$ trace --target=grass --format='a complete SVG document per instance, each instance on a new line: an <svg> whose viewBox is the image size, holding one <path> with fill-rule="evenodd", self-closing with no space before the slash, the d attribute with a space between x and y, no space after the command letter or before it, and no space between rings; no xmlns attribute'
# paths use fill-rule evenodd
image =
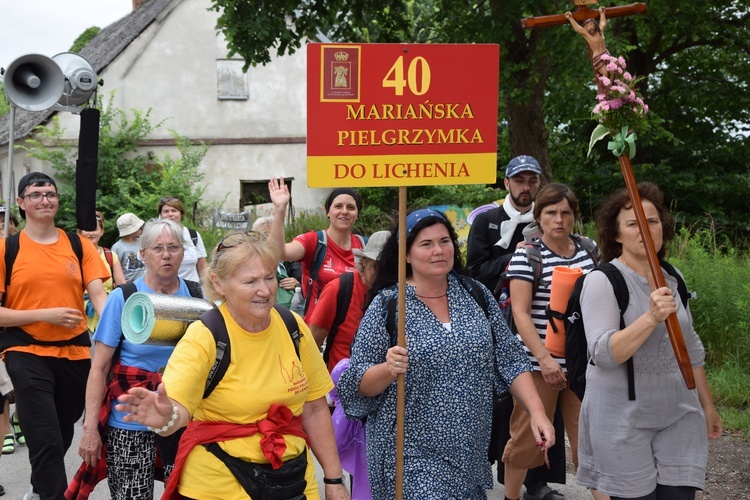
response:
<svg viewBox="0 0 750 500"><path fill-rule="evenodd" d="M698 295L690 303L690 308L694 321L694 325L706 349L706 373L715 403L722 417L726 429L737 432L746 439L750 439L750 415L748 408L750 401L750 374L743 368L750 356L750 262L727 243L718 243L714 233L704 230L693 232L683 228L673 243L670 261L682 271L690 290Z"/></svg>

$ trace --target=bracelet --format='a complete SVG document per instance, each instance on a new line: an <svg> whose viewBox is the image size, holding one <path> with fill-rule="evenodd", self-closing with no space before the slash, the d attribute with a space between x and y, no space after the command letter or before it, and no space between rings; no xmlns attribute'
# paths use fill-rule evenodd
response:
<svg viewBox="0 0 750 500"><path fill-rule="evenodd" d="M158 434L165 432L174 425L177 419L178 415L178 410L177 406L173 404L172 406L173 412L171 418L167 424L160 428L147 427L148 430Z"/></svg>
<svg viewBox="0 0 750 500"><path fill-rule="evenodd" d="M343 477L333 478L328 478L324 477L323 480L324 484L330 484L332 485L343 484Z"/></svg>

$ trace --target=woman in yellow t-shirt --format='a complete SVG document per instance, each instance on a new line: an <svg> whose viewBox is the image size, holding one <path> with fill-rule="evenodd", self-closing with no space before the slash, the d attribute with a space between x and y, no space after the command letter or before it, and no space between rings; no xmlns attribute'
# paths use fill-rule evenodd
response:
<svg viewBox="0 0 750 500"><path fill-rule="evenodd" d="M226 373L211 394L202 399L207 377L216 359L216 340L200 320L192 324L170 358L157 393L135 388L119 398L118 410L132 413L124 419L152 427L161 435L168 435L187 424L179 449L174 471L168 483L164 499L177 492L188 498L215 499L246 499L254 488L278 486L287 489L285 498L296 498L303 494L310 500L320 497L306 440L324 470L326 499L349 499L349 494L344 485L328 407L325 397L333 385L310 331L299 316L295 316L301 336L298 353L280 314L274 307L277 286L276 271L280 255L275 246L256 233L233 233L222 240L214 252L203 281L208 299L222 301L219 310L226 325L231 346L230 363ZM259 482L252 477L260 469L281 475L280 479ZM297 476L288 471L299 467Z"/></svg>

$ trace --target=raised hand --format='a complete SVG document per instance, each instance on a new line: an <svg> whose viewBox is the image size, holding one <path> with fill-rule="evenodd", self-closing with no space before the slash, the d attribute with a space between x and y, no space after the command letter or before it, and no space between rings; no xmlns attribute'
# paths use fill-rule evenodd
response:
<svg viewBox="0 0 750 500"><path fill-rule="evenodd" d="M269 182L269 194L272 202L275 208L280 209L286 208L290 200L290 196L288 188L284 182L283 176L278 178L274 177Z"/></svg>

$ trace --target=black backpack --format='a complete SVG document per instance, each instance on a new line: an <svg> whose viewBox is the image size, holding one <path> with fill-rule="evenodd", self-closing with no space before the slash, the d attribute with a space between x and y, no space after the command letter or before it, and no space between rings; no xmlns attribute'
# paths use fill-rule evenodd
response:
<svg viewBox="0 0 750 500"><path fill-rule="evenodd" d="M584 280L589 273L578 278L564 313L548 310L549 323L556 334L557 328L552 318L565 320L565 354L568 380L570 387L582 401L584 396L586 384L586 372L588 363L595 365L588 357L588 348L581 310L580 297ZM620 329L625 329L624 314L629 304L629 294L626 282L621 272L611 263L603 263L592 271L601 271L607 276L613 288L620 312ZM672 265L664 261L660 261L661 267L677 280L678 292L684 307L687 307L688 301L691 295L687 288L685 281ZM632 357L627 360L628 386L628 400L635 400L634 369Z"/></svg>
<svg viewBox="0 0 750 500"><path fill-rule="evenodd" d="M214 307L201 315L200 319L213 335L216 345L216 359L208 374L204 391L203 399L207 398L213 391L225 374L231 361L231 344L223 317L218 308ZM301 335L296 319L289 309L276 303L274 307L282 318L292 341L298 358L299 358L299 346ZM193 298L203 298L200 283L189 280L184 280ZM121 286L123 293L123 297L125 301L137 290L134 283L130 282ZM120 355L118 350L115 355Z"/></svg>
<svg viewBox="0 0 750 500"><path fill-rule="evenodd" d="M382 315L385 321L385 326L391 338L391 346L395 346L398 344L397 319L397 287L392 287L381 292L380 297L382 308ZM467 276L452 272L459 282L479 305L489 320L490 315L487 301L482 289L478 281ZM495 336L493 335L493 345L496 341Z"/></svg>
<svg viewBox="0 0 750 500"><path fill-rule="evenodd" d="M304 314L307 314L311 302L317 301L322 291L322 287L320 281L317 291L317 296L312 298L312 285L319 277L319 272L324 262L327 250L327 230L320 230L315 232L318 239L311 263L309 272L307 294L305 301ZM360 240L362 248L364 248L368 239L360 235L354 235Z"/></svg>
<svg viewBox="0 0 750 500"><path fill-rule="evenodd" d="M494 294L498 301L501 311L508 326L513 333L517 333L513 316L510 293L510 281L507 277L509 263L502 275ZM543 262L541 254L541 239L536 237L525 242L526 254L528 262L532 269L533 277L532 298L536 293L541 283L543 271ZM573 234L569 237L579 244L593 261L597 266L601 257L598 248L593 239L577 234Z"/></svg>

